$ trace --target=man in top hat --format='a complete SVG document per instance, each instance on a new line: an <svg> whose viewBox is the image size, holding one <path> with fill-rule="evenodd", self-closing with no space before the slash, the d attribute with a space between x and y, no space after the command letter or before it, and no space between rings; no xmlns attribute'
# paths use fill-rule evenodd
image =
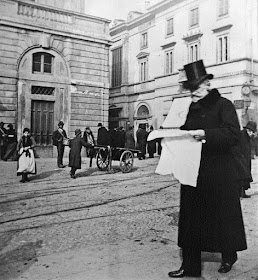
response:
<svg viewBox="0 0 258 280"><path fill-rule="evenodd" d="M179 221L178 228L178 244L182 249L182 264L179 270L169 272L169 277L178 278L186 276L201 277L201 251L214 252L220 252L222 255L222 262L218 271L221 273L228 273L237 259L237 251L245 250L247 247L238 188L239 179L237 165L232 154L232 147L238 143L240 136L240 128L237 115L233 104L228 100L222 97L217 89L210 89L210 81L214 76L211 74L207 74L202 60L185 65L184 68L187 79L183 84L184 88L190 91L192 101L184 125L180 128L187 131L197 141L202 141L202 145L201 158L196 187L181 184Z"/></svg>
<svg viewBox="0 0 258 280"><path fill-rule="evenodd" d="M81 150L82 146L86 147L87 148L91 148L95 145L87 143L81 136L81 131L80 129L76 129L75 132L75 138L71 139L69 143L70 150L69 157L69 167L71 167L71 171L70 172L71 178L75 179L75 173L77 169L81 169Z"/></svg>
<svg viewBox="0 0 258 280"><path fill-rule="evenodd" d="M64 123L61 121L59 121L58 125L58 129L54 131L52 136L53 144L54 145L57 147L57 155L58 153L57 161L57 165L59 168L63 168L65 167L63 164L63 158L65 146L64 144L65 144L64 140L67 139L67 135L65 130L63 129Z"/></svg>

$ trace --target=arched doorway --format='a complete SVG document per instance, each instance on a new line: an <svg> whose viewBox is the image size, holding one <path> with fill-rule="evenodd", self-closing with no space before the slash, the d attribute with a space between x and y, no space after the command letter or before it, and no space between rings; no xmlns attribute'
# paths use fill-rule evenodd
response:
<svg viewBox="0 0 258 280"><path fill-rule="evenodd" d="M67 64L59 52L51 48L33 47L24 52L20 59L18 66L18 75L17 122L17 130L19 137L24 127L30 128L32 136L34 137L37 145L37 152L40 157L53 157L52 133L60 119L65 123L65 129L68 130L70 110L70 76Z"/></svg>
<svg viewBox="0 0 258 280"><path fill-rule="evenodd" d="M151 119L149 107L148 108L147 104L140 104L140 105L136 111L136 114L134 118L134 126L136 130L138 129L139 125L146 128L146 130L149 126L149 120Z"/></svg>

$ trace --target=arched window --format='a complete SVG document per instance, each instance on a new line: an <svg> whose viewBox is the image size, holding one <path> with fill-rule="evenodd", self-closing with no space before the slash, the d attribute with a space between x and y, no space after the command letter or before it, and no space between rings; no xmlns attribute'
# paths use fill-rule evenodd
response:
<svg viewBox="0 0 258 280"><path fill-rule="evenodd" d="M35 73L52 73L53 71L53 58L54 58L51 54L47 53L39 52L33 54L33 59L32 72Z"/></svg>
<svg viewBox="0 0 258 280"><path fill-rule="evenodd" d="M149 118L149 110L146 105L141 105L138 110L137 113L137 118L143 119L148 118Z"/></svg>

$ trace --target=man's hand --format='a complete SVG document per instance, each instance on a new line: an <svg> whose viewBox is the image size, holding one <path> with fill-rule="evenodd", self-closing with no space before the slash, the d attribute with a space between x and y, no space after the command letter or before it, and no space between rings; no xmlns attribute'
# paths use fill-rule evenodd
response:
<svg viewBox="0 0 258 280"><path fill-rule="evenodd" d="M193 136L194 139L198 141L201 141L205 139L205 131L200 129L198 130L189 130L188 133L192 136Z"/></svg>

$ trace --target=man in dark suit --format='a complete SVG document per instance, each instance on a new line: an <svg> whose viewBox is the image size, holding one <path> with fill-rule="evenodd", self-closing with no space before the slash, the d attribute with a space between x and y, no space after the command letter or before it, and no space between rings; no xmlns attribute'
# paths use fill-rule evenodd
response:
<svg viewBox="0 0 258 280"><path fill-rule="evenodd" d="M57 160L57 165L59 168L63 168L65 167L63 164L63 158L65 146L64 143L64 139L67 139L67 135L65 130L63 128L64 124L61 120L58 124L58 129L54 131L52 136L53 144L54 145L57 147L57 151L58 155Z"/></svg>
<svg viewBox="0 0 258 280"><path fill-rule="evenodd" d="M70 149L69 158L69 167L71 167L71 171L70 172L71 178L75 179L75 173L77 169L81 169L81 150L82 146L86 147L87 148L92 148L94 147L93 143L91 144L90 144L84 140L81 136L81 131L80 129L76 129L75 132L75 138L72 139L69 144Z"/></svg>
<svg viewBox="0 0 258 280"><path fill-rule="evenodd" d="M98 128L99 126L97 137L97 145L101 145L106 146L110 144L109 137L109 133L106 128L101 124L103 123L98 123Z"/></svg>
<svg viewBox="0 0 258 280"><path fill-rule="evenodd" d="M183 85L184 88L190 91L192 101L184 125L180 128L184 130L197 141L202 141L202 146L201 157L196 187L181 184L180 209L178 227L178 246L182 248L182 264L179 270L169 272L169 277L176 278L180 278L186 276L197 277L201 277L201 251L212 252L220 252L222 256L222 262L218 272L222 273L226 273L230 271L233 265L237 260L237 251L247 250L246 239L239 196L238 165L234 158L233 152L232 148L237 145L240 138L240 128L238 118L234 106L231 101L221 96L217 89L210 89L210 82L209 80L213 78L213 74L207 74L204 66L202 60L183 66L186 73L187 80Z"/></svg>

